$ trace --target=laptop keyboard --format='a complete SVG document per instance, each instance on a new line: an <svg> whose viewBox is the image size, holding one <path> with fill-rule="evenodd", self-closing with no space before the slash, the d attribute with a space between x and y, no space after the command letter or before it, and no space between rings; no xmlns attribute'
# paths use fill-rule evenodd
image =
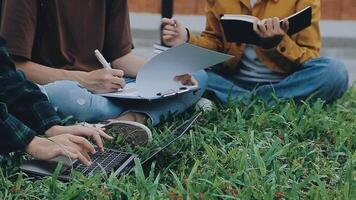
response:
<svg viewBox="0 0 356 200"><path fill-rule="evenodd" d="M132 155L132 154L117 151L109 149L105 149L105 150L106 151L102 152L98 149L96 149L97 153L91 156L92 161L92 165L88 166L84 165L78 160L73 164L73 169L77 171L81 172L85 175L89 175L90 176L96 173L101 172L109 173L116 170L126 162Z"/></svg>

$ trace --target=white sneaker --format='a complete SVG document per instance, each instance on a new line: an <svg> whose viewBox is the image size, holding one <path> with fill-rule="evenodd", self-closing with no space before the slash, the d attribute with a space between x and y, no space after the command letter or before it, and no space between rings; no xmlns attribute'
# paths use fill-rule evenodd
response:
<svg viewBox="0 0 356 200"><path fill-rule="evenodd" d="M152 133L149 128L144 125L140 123L131 121L126 121L110 120L108 121L103 123L93 124L86 123L82 124L83 126L90 127L101 128L105 128L105 132L109 132L112 134L116 135L121 135L125 142L126 143L132 146L144 146L150 144L152 140Z"/></svg>
<svg viewBox="0 0 356 200"><path fill-rule="evenodd" d="M214 103L210 100L205 98L202 98L196 103L195 108L196 110L200 110L205 112L209 112L213 110Z"/></svg>

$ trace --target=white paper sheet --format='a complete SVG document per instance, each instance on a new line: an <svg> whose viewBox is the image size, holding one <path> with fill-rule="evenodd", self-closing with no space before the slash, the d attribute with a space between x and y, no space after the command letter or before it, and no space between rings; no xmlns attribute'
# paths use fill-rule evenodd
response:
<svg viewBox="0 0 356 200"><path fill-rule="evenodd" d="M213 66L231 58L232 56L198 47L188 43L183 44L165 51L154 57L143 66L138 73L136 80L136 84L132 83L128 84L123 91L115 93L106 94L102 94L102 96L122 98L133 99L146 99L151 100L161 98L160 94L172 94L183 90L179 89L186 88L193 90L197 89L197 87L191 87L183 86L181 83L174 80L175 76L192 73L212 66ZM185 93L187 90L184 90Z"/></svg>
<svg viewBox="0 0 356 200"><path fill-rule="evenodd" d="M139 94L138 92L136 83L128 83L127 85L126 83L125 89L119 91L114 93L110 93L100 94L101 96L117 98L135 99L143 99Z"/></svg>

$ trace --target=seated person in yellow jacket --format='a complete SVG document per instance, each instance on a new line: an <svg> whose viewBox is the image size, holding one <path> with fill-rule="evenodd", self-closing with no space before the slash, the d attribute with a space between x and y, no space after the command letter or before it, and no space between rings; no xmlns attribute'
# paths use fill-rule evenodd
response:
<svg viewBox="0 0 356 200"><path fill-rule="evenodd" d="M232 1L224 0L206 0L206 29L199 36L195 35L187 29L176 19L163 19L163 40L168 45L175 46L187 42L206 48L230 54L236 57L231 60L209 72L208 90L214 93L221 103L226 103L229 97L236 100L246 100L255 95L269 103L274 103L273 95L282 100L293 99L297 101L305 100L309 97L313 99L321 99L329 103L341 97L348 87L348 74L344 64L332 58L320 57L321 39L319 26L320 16L320 0L236 0ZM253 15L262 20L255 23L255 31L261 37L263 42L259 45L240 44L227 42L223 33L219 19L223 14L238 14ZM289 24L285 19L281 26L279 21L308 6L312 6L312 25L300 32L291 36L286 34Z"/></svg>

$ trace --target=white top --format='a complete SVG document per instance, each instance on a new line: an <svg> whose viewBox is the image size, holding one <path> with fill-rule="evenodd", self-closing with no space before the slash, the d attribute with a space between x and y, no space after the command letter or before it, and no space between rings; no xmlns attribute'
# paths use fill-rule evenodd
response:
<svg viewBox="0 0 356 200"><path fill-rule="evenodd" d="M254 6L257 2L257 0L250 0L251 8L255 7Z"/></svg>
<svg viewBox="0 0 356 200"><path fill-rule="evenodd" d="M278 73L271 70L261 63L256 54L254 45L250 45L248 44L241 59L241 61L239 65L239 71L234 75L234 79L239 80L251 82L278 82L284 79L285 78L285 74ZM250 0L251 6L251 8L253 8L257 2L257 0Z"/></svg>

